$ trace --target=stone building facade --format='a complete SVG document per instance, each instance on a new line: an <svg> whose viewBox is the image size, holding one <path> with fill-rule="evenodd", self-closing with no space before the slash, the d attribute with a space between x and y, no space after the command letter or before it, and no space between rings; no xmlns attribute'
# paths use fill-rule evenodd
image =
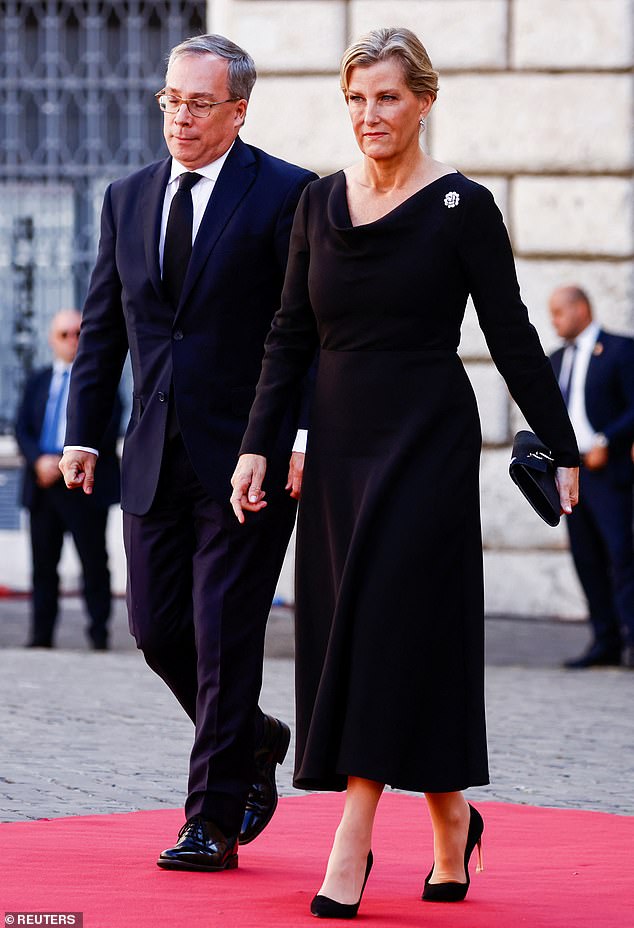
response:
<svg viewBox="0 0 634 928"><path fill-rule="evenodd" d="M209 0L209 29L228 35L251 51L260 71L243 137L248 141L326 174L358 158L337 78L339 58L348 43L373 27L398 24L410 27L421 37L440 76L440 93L424 141L430 153L490 187L505 217L514 247L523 297L547 351L557 346L547 315L547 297L556 284L576 282L589 290L601 325L634 336L632 258L634 253L632 99L634 4L631 0ZM472 308L468 311L460 351L478 396L483 428L482 490L487 610L496 613L574 618L584 616L584 603L570 563L563 523L555 531L541 524L507 477L510 441L522 421L490 359Z"/></svg>

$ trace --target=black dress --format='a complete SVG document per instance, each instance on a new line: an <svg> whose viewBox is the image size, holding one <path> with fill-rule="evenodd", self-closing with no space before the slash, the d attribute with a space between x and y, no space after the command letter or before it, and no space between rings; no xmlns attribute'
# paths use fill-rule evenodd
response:
<svg viewBox="0 0 634 928"><path fill-rule="evenodd" d="M263 370L241 451L268 455L289 391L296 389L319 345L319 361L298 526L296 574L296 641L297 744L295 786L308 789L342 790L351 774L410 790L451 791L488 783L483 684L483 583L479 504L480 423L474 394L457 352L467 296L471 293L493 359L530 424L564 467L578 465L576 442L554 375L521 301L508 235L489 191L457 172L427 185L378 221L353 228L347 207L345 175L341 172L308 185L296 213L282 304L268 338Z"/></svg>

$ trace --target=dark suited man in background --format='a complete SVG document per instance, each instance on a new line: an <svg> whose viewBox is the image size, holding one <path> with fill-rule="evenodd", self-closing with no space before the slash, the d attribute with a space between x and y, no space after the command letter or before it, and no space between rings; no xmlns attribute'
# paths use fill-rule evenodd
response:
<svg viewBox="0 0 634 928"><path fill-rule="evenodd" d="M49 340L54 359L53 364L37 371L27 380L15 427L16 440L26 462L23 476L22 505L29 510L32 559L32 605L29 647L53 648L58 609L59 583L58 568L65 532L71 534L81 562L83 575L83 593L89 618L88 637L93 649L104 650L108 647L108 626L111 610L110 578L106 545L106 531L109 506L119 501L119 463L116 454L116 443L121 414L121 405L117 396L115 409L99 444L99 484L97 492L91 497L67 494L59 469L66 425L66 409L70 371L77 352L81 315L76 309L57 312L50 325Z"/></svg>
<svg viewBox="0 0 634 928"><path fill-rule="evenodd" d="M566 286L553 291L549 305L553 326L567 344L552 355L551 360L570 414L583 462L580 474L580 502L566 521L574 564L588 602L593 639L587 652L565 665L571 668L584 668L602 665L620 665L634 669L634 551L632 494L634 470L632 465L631 448L634 435L634 340L605 332L593 320L590 299L580 287Z"/></svg>
<svg viewBox="0 0 634 928"><path fill-rule="evenodd" d="M67 485L92 493L94 457L88 450L100 441L126 352L130 351L134 383L133 410L125 440L122 464L122 502L128 570L128 605L131 630L150 667L164 679L195 724L184 825L175 846L162 852L157 862L162 868L216 871L238 866L238 844L252 840L268 823L276 806L275 767L286 755L290 734L287 725L258 711L265 626L294 519L304 455L291 453L300 411L291 408L281 428L269 494L276 502L246 529L238 525L227 502L231 476L260 370L264 340L279 304L293 216L301 191L315 175L243 143L238 136L256 75L251 56L225 38L213 35L190 38L171 51L164 90L157 95L170 157L111 185L105 195L99 251L86 302L79 351L71 381L66 449L61 464Z"/></svg>

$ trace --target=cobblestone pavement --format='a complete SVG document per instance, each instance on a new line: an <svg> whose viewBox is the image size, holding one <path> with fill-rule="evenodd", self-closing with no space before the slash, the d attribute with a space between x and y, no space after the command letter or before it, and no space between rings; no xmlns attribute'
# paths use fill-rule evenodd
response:
<svg viewBox="0 0 634 928"><path fill-rule="evenodd" d="M0 821L181 806L183 800L193 727L159 679L150 672L127 638L122 604L118 605L113 638L115 650L108 653L87 652L78 620L79 604L65 604L66 630L60 629L59 648L51 651L23 649L27 604L0 603L0 722L2 745L0 768ZM497 619L487 621L489 664L487 668L488 712L492 786L470 791L473 798L634 814L631 785L634 780L634 673L619 668L569 673L556 667L561 658L579 652L586 641L584 627ZM279 609L272 614L267 642L262 705L268 712L293 720L293 663L289 653L292 642L289 613ZM282 794L291 794L292 748L278 776Z"/></svg>

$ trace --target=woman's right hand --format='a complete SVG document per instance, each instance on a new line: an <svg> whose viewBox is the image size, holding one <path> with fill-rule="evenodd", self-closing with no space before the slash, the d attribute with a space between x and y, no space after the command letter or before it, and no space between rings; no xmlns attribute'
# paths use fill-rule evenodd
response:
<svg viewBox="0 0 634 928"><path fill-rule="evenodd" d="M244 511L257 512L264 508L267 504L264 500L265 493L261 488L266 474L267 460L265 456L254 454L244 454L239 457L237 466L231 479L233 490L230 501L236 517L242 525L245 521Z"/></svg>

